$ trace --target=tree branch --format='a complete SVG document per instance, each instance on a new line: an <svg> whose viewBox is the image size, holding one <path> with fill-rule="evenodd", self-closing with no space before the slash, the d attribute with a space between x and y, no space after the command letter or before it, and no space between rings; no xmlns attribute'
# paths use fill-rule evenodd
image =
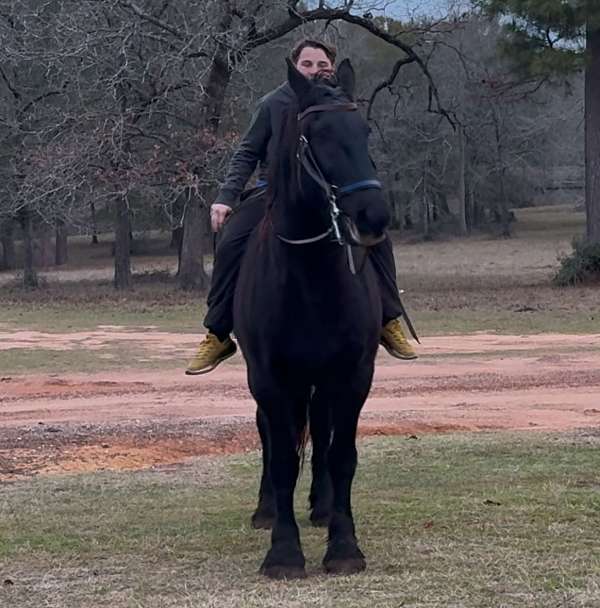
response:
<svg viewBox="0 0 600 608"><path fill-rule="evenodd" d="M0 64L0 74L5 82L8 88L12 94L15 99L16 100L20 99L20 95L18 91L12 85L4 71L4 70Z"/></svg>
<svg viewBox="0 0 600 608"><path fill-rule="evenodd" d="M175 28L163 20L145 12L136 5L134 1L126 0L119 0L119 3L122 7L127 8L140 18L151 23L160 28L168 32L177 38L183 41L186 37L185 34L176 28Z"/></svg>
<svg viewBox="0 0 600 608"><path fill-rule="evenodd" d="M62 94L64 90L68 85L68 81L63 84L61 89L57 90L49 91L39 95L31 100L21 108L17 111L20 115L24 114L28 111L30 107L36 104L46 98Z"/></svg>
<svg viewBox="0 0 600 608"><path fill-rule="evenodd" d="M361 27L391 45L403 51L407 57L402 62L407 63L416 62L429 83L429 97L428 112L442 114L454 129L455 122L441 104L439 93L432 76L425 62L411 47L400 39L398 34L391 34L380 28L373 20L350 13L351 4L346 3L346 7L342 9L334 9L324 8L324 2L320 2L319 8L300 12L296 11L291 12L287 20L272 28L257 32L255 36L249 37L243 48L243 52L247 52L281 37L290 32L303 23L322 20L331 21L339 20ZM287 6L291 8L298 3L292 2ZM432 107L434 99L436 107Z"/></svg>
<svg viewBox="0 0 600 608"><path fill-rule="evenodd" d="M382 90L391 86L394 82L402 66L414 62L414 58L406 57L408 58L401 59L397 61L392 70L390 77L375 87L368 102L367 117L368 122L372 119L372 111L375 100L377 96Z"/></svg>

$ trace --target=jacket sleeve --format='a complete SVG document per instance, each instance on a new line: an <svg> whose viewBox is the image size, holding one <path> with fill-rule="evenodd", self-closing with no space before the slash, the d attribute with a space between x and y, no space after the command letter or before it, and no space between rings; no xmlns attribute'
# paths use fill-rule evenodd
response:
<svg viewBox="0 0 600 608"><path fill-rule="evenodd" d="M235 207L239 202L239 198L246 184L253 173L259 161L263 160L266 155L268 143L271 136L271 118L268 103L263 100L259 104L253 116L249 127L230 161L226 178L217 195L216 202Z"/></svg>

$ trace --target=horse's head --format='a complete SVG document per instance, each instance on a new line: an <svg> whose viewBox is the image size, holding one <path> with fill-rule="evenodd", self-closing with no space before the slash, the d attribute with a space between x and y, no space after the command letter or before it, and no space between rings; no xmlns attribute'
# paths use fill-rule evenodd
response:
<svg viewBox="0 0 600 608"><path fill-rule="evenodd" d="M355 81L355 74L349 60L343 60L339 66L334 78L309 80L299 73L291 62L288 63L288 80L298 99L299 111L298 116L300 139L298 154L305 173L321 187L326 199L333 196L345 219L342 223L346 239L354 244L373 245L380 241L390 218L388 206L384 200L374 165L369 155L368 148L369 127L353 102Z"/></svg>

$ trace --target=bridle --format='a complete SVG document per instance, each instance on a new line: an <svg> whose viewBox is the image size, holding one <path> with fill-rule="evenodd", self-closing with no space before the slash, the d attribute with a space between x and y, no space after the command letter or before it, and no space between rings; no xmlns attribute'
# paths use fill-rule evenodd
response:
<svg viewBox="0 0 600 608"><path fill-rule="evenodd" d="M314 237L302 239L289 239L278 234L278 238L285 243L293 245L306 245L318 242L332 236L332 240L342 246L346 245L350 269L354 275L356 271L351 250L351 244L346 242L340 228L339 219L342 213L337 204L338 199L346 195L357 191L371 189L382 189L380 181L370 179L357 181L343 186L338 186L331 183L325 178L307 139L301 128L296 159L309 176L320 186L328 202L331 225L327 231ZM316 104L307 108L297 116L298 123L302 126L302 122L310 113L329 111L358 111L357 103L334 103L332 104ZM357 234L351 234L352 238L359 244ZM350 231L356 233L356 229L351 227ZM300 172L298 174L300 180Z"/></svg>

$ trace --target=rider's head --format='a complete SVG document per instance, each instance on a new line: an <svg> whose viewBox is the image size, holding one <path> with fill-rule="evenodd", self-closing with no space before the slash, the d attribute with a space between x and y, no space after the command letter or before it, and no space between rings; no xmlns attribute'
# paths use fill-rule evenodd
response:
<svg viewBox="0 0 600 608"><path fill-rule="evenodd" d="M296 44L291 53L291 59L299 72L308 78L313 78L316 74L329 75L333 74L334 67L336 56L336 48L318 40L310 39L303 39Z"/></svg>

